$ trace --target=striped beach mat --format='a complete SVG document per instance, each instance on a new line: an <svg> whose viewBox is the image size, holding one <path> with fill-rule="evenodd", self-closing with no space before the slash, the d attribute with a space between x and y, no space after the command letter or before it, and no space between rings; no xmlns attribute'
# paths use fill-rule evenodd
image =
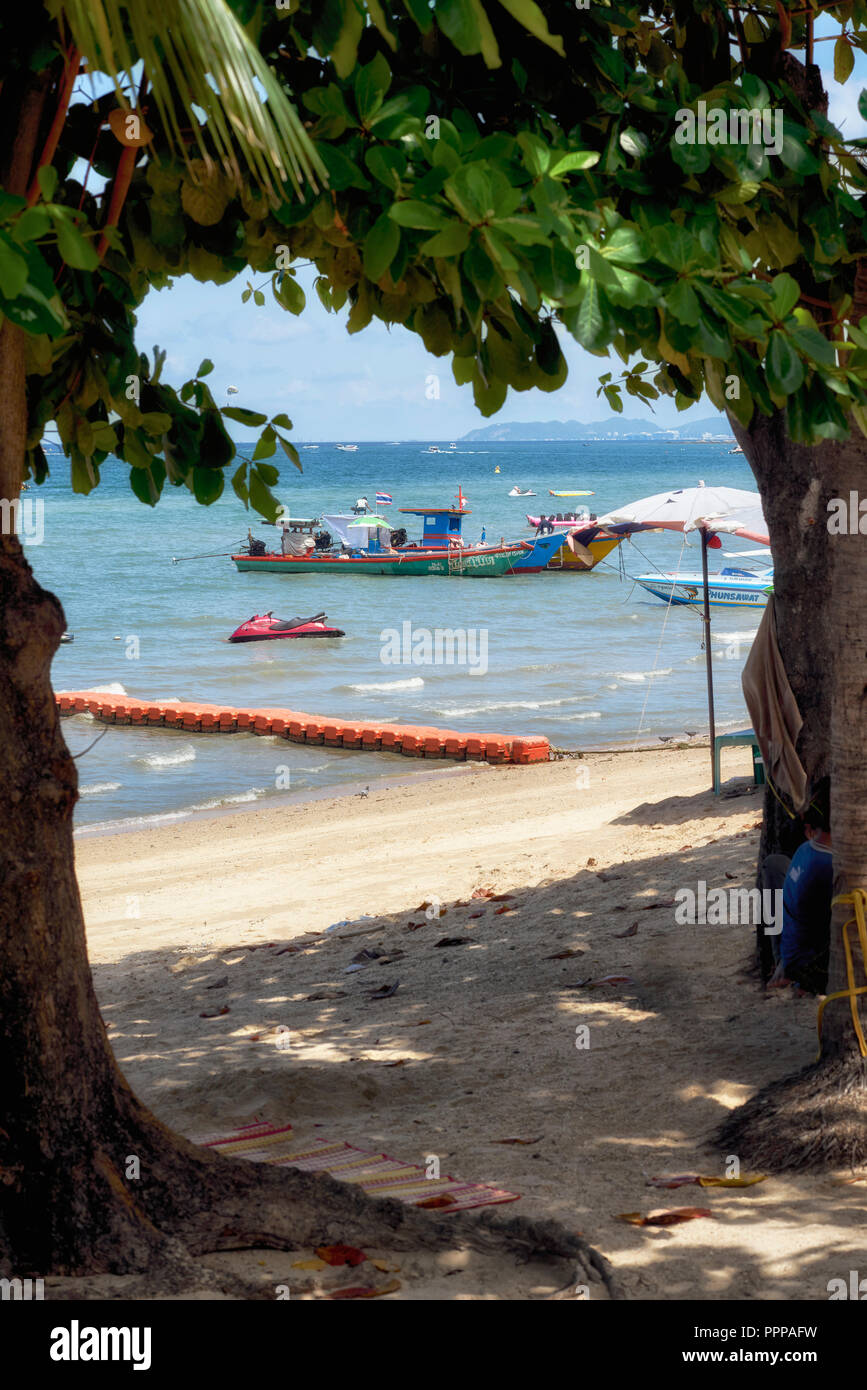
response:
<svg viewBox="0 0 867 1390"><path fill-rule="evenodd" d="M390 1197L410 1205L450 1212L518 1200L520 1195L483 1183L470 1183L448 1176L427 1178L422 1167L396 1160L384 1154L366 1151L344 1142L334 1142L321 1138L302 1148L293 1144L291 1125L279 1126L256 1122L228 1133L193 1136L192 1142L212 1148L225 1155L281 1166L290 1165L308 1172L325 1172L342 1181L357 1183L371 1196Z"/></svg>

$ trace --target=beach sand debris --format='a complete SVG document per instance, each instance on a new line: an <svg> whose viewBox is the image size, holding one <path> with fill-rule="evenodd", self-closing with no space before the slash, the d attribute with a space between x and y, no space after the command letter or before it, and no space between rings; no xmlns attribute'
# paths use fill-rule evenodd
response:
<svg viewBox="0 0 867 1390"><path fill-rule="evenodd" d="M639 925L638 921L634 921L626 930L614 934L616 938L623 939L633 937L637 934Z"/></svg>
<svg viewBox="0 0 867 1390"><path fill-rule="evenodd" d="M586 953L585 949L575 948L569 948L555 953L546 957L547 960L562 960L570 958L579 957Z"/></svg>
<svg viewBox="0 0 867 1390"><path fill-rule="evenodd" d="M472 938L456 936L457 937L445 937L434 944L436 948L441 948L452 947L470 943Z"/></svg>
<svg viewBox="0 0 867 1390"><path fill-rule="evenodd" d="M217 980L211 984L204 987L209 990L228 987L229 983L229 977L226 975Z"/></svg>
<svg viewBox="0 0 867 1390"><path fill-rule="evenodd" d="M368 1258L365 1252L355 1247L339 1243L334 1245L317 1247L315 1251L316 1257L330 1266L340 1266L345 1265L356 1266L365 1262Z"/></svg>
<svg viewBox="0 0 867 1390"><path fill-rule="evenodd" d="M712 1218L714 1213L708 1208L690 1207L657 1210L644 1216L639 1212L631 1212L618 1214L617 1219L636 1226L647 1227L661 1227L672 1226L696 1219Z"/></svg>
<svg viewBox="0 0 867 1390"><path fill-rule="evenodd" d="M438 1209L452 1206L456 1204L456 1198L452 1195L448 1193L442 1193L413 1204L418 1208L425 1209Z"/></svg>
<svg viewBox="0 0 867 1390"><path fill-rule="evenodd" d="M209 1019L219 1017L227 1014L231 1011L229 1005L224 1005L218 1008L201 1012L199 1017Z"/></svg>
<svg viewBox="0 0 867 1390"><path fill-rule="evenodd" d="M624 975L611 974L606 976L595 979L592 977L588 977L568 987L573 988L597 988L604 985L635 984L634 978Z"/></svg>
<svg viewBox="0 0 867 1390"><path fill-rule="evenodd" d="M345 997L345 991L334 989L329 990L323 990L305 997L305 1002L326 1001L334 1000L340 998Z"/></svg>
<svg viewBox="0 0 867 1390"><path fill-rule="evenodd" d="M354 1286L333 1291L326 1296L331 1300L362 1299L374 1298L395 1292L401 1288L401 1281L392 1278L388 1283L378 1286Z"/></svg>
<svg viewBox="0 0 867 1390"><path fill-rule="evenodd" d="M373 1001L383 999L390 997L396 993L399 987L399 980L391 984L385 984L375 990L367 993L369 1000Z"/></svg>
<svg viewBox="0 0 867 1390"><path fill-rule="evenodd" d="M511 1136L501 1139L489 1141L495 1144L529 1146L539 1143L544 1138L544 1134L533 1138L528 1138L517 1136Z"/></svg>
<svg viewBox="0 0 867 1390"><path fill-rule="evenodd" d="M766 1180L767 1175L762 1174L745 1177L730 1178L689 1174L683 1175L668 1175L648 1178L646 1185L651 1187L672 1189L685 1185L697 1185L704 1188L711 1187L718 1187L741 1188L749 1187Z"/></svg>

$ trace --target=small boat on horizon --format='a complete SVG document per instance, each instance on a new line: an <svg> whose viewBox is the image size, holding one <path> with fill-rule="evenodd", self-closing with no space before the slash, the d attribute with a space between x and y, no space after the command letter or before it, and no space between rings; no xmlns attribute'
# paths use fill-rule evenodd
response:
<svg viewBox="0 0 867 1390"><path fill-rule="evenodd" d="M743 449L740 445L736 445L736 446L727 452L731 455L738 454L743 454Z"/></svg>
<svg viewBox="0 0 867 1390"><path fill-rule="evenodd" d="M358 444L337 444L337 449L343 451L349 451L353 452L358 450Z"/></svg>

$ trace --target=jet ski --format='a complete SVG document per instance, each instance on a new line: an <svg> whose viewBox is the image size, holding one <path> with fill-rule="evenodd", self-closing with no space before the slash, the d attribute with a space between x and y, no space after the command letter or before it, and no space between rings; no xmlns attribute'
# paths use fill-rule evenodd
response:
<svg viewBox="0 0 867 1390"><path fill-rule="evenodd" d="M513 497L532 497L537 495L534 491L528 489L524 490L516 486L509 492L508 496Z"/></svg>
<svg viewBox="0 0 867 1390"><path fill-rule="evenodd" d="M343 630L327 626L324 621L327 615L323 612L308 618L295 617L287 620L276 618L270 612L264 615L256 615L239 626L227 640L235 643L286 638L342 637L346 634Z"/></svg>

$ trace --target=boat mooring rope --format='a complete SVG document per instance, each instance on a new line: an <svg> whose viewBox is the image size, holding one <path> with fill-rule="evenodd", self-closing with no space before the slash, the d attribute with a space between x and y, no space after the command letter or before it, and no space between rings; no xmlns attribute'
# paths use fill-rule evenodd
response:
<svg viewBox="0 0 867 1390"><path fill-rule="evenodd" d="M832 905L852 905L854 914L843 923L842 932L847 974L847 989L826 996L819 1006L817 1018L819 1045L817 1060L821 1059L822 1023L824 1008L834 999L849 998L853 1023L862 1058L867 1058L867 1047L859 1018L856 996L867 992L867 985L855 987L852 950L849 938L849 926L856 925L862 953L862 963L867 961L867 920L864 915L867 902L867 890L858 888L832 899Z"/></svg>

